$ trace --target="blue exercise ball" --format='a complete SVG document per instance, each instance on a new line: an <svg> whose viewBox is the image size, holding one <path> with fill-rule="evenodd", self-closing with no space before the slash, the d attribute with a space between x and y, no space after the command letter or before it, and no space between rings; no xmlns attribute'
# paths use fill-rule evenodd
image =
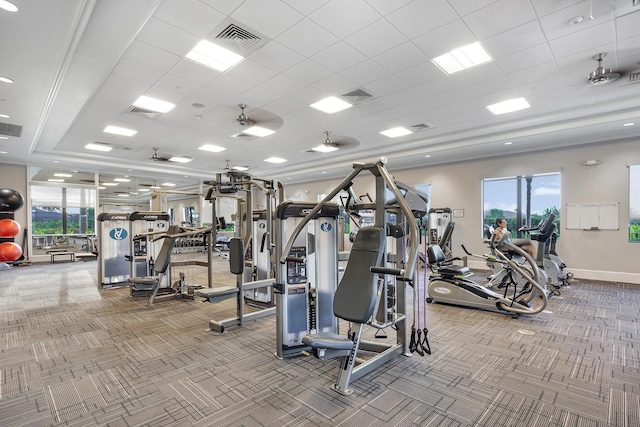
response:
<svg viewBox="0 0 640 427"><path fill-rule="evenodd" d="M0 212L13 212L18 210L23 207L24 203L24 199L22 195L17 191L12 189L2 188L0 191Z"/></svg>

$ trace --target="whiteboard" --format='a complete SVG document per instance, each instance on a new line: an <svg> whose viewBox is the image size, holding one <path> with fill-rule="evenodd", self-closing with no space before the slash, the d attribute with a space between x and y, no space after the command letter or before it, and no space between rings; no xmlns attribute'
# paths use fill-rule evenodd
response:
<svg viewBox="0 0 640 427"><path fill-rule="evenodd" d="M619 230L619 202L608 202L606 203L593 203L571 204L566 204L566 229L596 230Z"/></svg>

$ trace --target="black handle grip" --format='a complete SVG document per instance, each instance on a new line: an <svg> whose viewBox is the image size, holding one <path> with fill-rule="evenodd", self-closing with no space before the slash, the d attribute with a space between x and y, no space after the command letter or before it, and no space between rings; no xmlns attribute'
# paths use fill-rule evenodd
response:
<svg viewBox="0 0 640 427"><path fill-rule="evenodd" d="M401 269L384 267L376 266L371 266L369 270L373 273L384 274L399 276L403 276L405 272L405 270Z"/></svg>

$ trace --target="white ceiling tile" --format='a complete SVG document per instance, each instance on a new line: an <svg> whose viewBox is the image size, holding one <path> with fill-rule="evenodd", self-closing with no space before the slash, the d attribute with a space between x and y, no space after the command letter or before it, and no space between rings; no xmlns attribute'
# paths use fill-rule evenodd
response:
<svg viewBox="0 0 640 427"><path fill-rule="evenodd" d="M580 3L567 8L562 9L541 18L540 19L540 24L548 41L553 40L574 33L579 32L598 25L609 19L610 13L608 6L605 2L596 2L593 5L594 20L589 19L589 7L583 3ZM582 17L582 22L572 24L568 21L578 17Z"/></svg>
<svg viewBox="0 0 640 427"><path fill-rule="evenodd" d="M347 69L341 72L342 75L357 83L362 86L364 86L370 82L381 78L388 75L388 71L381 67L371 60L366 60Z"/></svg>
<svg viewBox="0 0 640 427"><path fill-rule="evenodd" d="M344 42L341 41L312 56L311 59L316 62L321 64L333 72L339 72L359 63L367 59L365 56Z"/></svg>
<svg viewBox="0 0 640 427"><path fill-rule="evenodd" d="M481 43L489 53L492 58L497 59L517 52L521 50L535 46L546 42L544 35L541 31L537 21L530 22L483 40Z"/></svg>
<svg viewBox="0 0 640 427"><path fill-rule="evenodd" d="M426 62L430 61L426 55L411 42L405 42L405 43L390 49L372 58L373 62L374 61L382 67L394 73L413 67L417 66Z"/></svg>
<svg viewBox="0 0 640 427"><path fill-rule="evenodd" d="M233 93L237 95L244 93L247 90L251 88L254 85L242 79L237 78L225 73L221 75L207 84L207 87L213 89L218 89L224 92Z"/></svg>
<svg viewBox="0 0 640 427"><path fill-rule="evenodd" d="M353 82L339 75L332 75L312 85L315 88L322 92L327 93L335 93L340 94L347 93L357 88L357 85Z"/></svg>
<svg viewBox="0 0 640 427"><path fill-rule="evenodd" d="M410 85L415 86L433 80L443 78L443 71L431 61L428 61L398 72L395 74Z"/></svg>
<svg viewBox="0 0 640 427"><path fill-rule="evenodd" d="M245 59L224 73L241 79L256 85L269 79L277 74L277 72L264 66L259 63L249 59Z"/></svg>
<svg viewBox="0 0 640 427"><path fill-rule="evenodd" d="M279 0L250 0L242 3L231 15L232 18L237 20L260 32L273 40L280 35L283 31L299 22L304 16L285 3Z"/></svg>
<svg viewBox="0 0 640 427"><path fill-rule="evenodd" d="M278 74L270 79L262 83L262 86L276 93L284 96L292 94L303 88L304 84L283 74Z"/></svg>
<svg viewBox="0 0 640 427"><path fill-rule="evenodd" d="M153 88L160 88L183 95L178 99L174 97L170 99L163 99L163 100L175 103L185 97L190 95L198 90L201 86L201 84L177 75L167 73L154 84ZM150 93L149 96L153 96Z"/></svg>
<svg viewBox="0 0 640 427"><path fill-rule="evenodd" d="M294 79L309 85L313 84L332 75L331 71L316 62L309 60L305 60L284 71L284 74Z"/></svg>
<svg viewBox="0 0 640 427"><path fill-rule="evenodd" d="M391 2L387 0L367 0L367 3L372 7L382 16L386 16L398 9L414 1L415 0L395 0Z"/></svg>
<svg viewBox="0 0 640 427"><path fill-rule="evenodd" d="M208 34L221 22L226 18L226 15L210 7L198 0L163 0L154 14L155 17L177 28L186 28L192 34L200 38L204 38Z"/></svg>
<svg viewBox="0 0 640 427"><path fill-rule="evenodd" d="M463 17L463 20L468 26L479 41L490 37L536 19L534 11L529 0L500 0L500 1L487 6Z"/></svg>
<svg viewBox="0 0 640 427"><path fill-rule="evenodd" d="M427 32L440 27L460 17L458 15L446 0L432 0L430 1L414 1L386 16L386 19L403 33L407 38L412 39Z"/></svg>
<svg viewBox="0 0 640 427"><path fill-rule="evenodd" d="M271 41L248 57L248 58L269 68L276 71L281 72L304 60L304 56L300 55L292 50L275 41Z"/></svg>
<svg viewBox="0 0 640 427"><path fill-rule="evenodd" d="M122 57L140 62L146 65L162 71L168 71L182 59L182 57L168 52L155 46L144 43L138 40L134 40Z"/></svg>
<svg viewBox="0 0 640 427"><path fill-rule="evenodd" d="M486 80L479 83L465 85L467 90L474 96L479 96L488 94L496 91L500 91L512 88L514 86L509 79L505 76L500 75L492 79Z"/></svg>
<svg viewBox="0 0 640 427"><path fill-rule="evenodd" d="M515 86L527 85L534 82L557 81L562 82L562 77L555 62L547 62L520 70L509 73L508 78Z"/></svg>
<svg viewBox="0 0 640 427"><path fill-rule="evenodd" d="M552 1L544 0L532 0L532 4L538 16L545 16L555 12L559 10L570 8L578 4L582 4L582 7L586 18L588 15L588 11L589 5L583 0L556 0Z"/></svg>
<svg viewBox="0 0 640 427"><path fill-rule="evenodd" d="M419 85L415 86L419 91L429 97L437 95L462 88L453 78L449 77L442 77L439 79L435 79Z"/></svg>
<svg viewBox="0 0 640 427"><path fill-rule="evenodd" d="M152 84L154 83L164 75L164 72L141 63L123 58L118 63L112 72L117 74L133 79Z"/></svg>
<svg viewBox="0 0 640 427"><path fill-rule="evenodd" d="M313 12L315 10L320 7L324 4L330 0L318 0L311 2L307 0L282 0L291 7L295 9L302 14L306 16Z"/></svg>
<svg viewBox="0 0 640 427"><path fill-rule="evenodd" d="M456 11L460 16L464 16L468 14L497 2L499 0L477 0L473 1L463 0L447 0L450 4Z"/></svg>
<svg viewBox="0 0 640 427"><path fill-rule="evenodd" d="M301 55L309 57L338 42L340 40L313 22L306 18L290 27L276 38L275 40L292 49Z"/></svg>
<svg viewBox="0 0 640 427"><path fill-rule="evenodd" d="M380 19L380 15L363 0L351 0L347 2L340 0L331 0L307 16L317 24L337 37L342 39Z"/></svg>
<svg viewBox="0 0 640 427"><path fill-rule="evenodd" d="M396 77L392 75L390 75L378 80L371 82L367 84L367 88L371 90L375 95L380 96L392 93L408 88L409 86L407 83Z"/></svg>
<svg viewBox="0 0 640 427"><path fill-rule="evenodd" d="M546 62L555 61L547 44L543 44L531 48L525 49L519 52L496 60L495 62L505 74L524 69Z"/></svg>
<svg viewBox="0 0 640 427"><path fill-rule="evenodd" d="M463 21L458 19L444 26L418 37L413 40L416 45L432 59L452 50L478 41L468 28Z"/></svg>
<svg viewBox="0 0 640 427"><path fill-rule="evenodd" d="M457 89L436 95L430 96L430 100L434 103L439 106L444 106L462 102L469 102L472 100L472 96L466 88Z"/></svg>
<svg viewBox="0 0 640 427"><path fill-rule="evenodd" d="M105 88L112 88L132 93L137 93L142 94L146 92L153 84L146 82L126 77L121 74L112 73L106 79L103 84Z"/></svg>
<svg viewBox="0 0 640 427"><path fill-rule="evenodd" d="M637 30L640 23L640 10L636 10L635 12L622 16L616 21L617 39L622 40L633 37L635 38L637 35ZM640 9L640 8L636 6L636 9Z"/></svg>
<svg viewBox="0 0 640 427"><path fill-rule="evenodd" d="M497 65L493 62L482 64L468 69L462 70L450 76L462 86L471 85L481 82L490 80L503 75L503 74Z"/></svg>
<svg viewBox="0 0 640 427"><path fill-rule="evenodd" d="M594 52L588 56L594 55L600 52L597 47L613 42L615 39L614 22L610 21L598 25L586 28L585 29L554 40L550 40L549 43L554 56L559 58L581 52Z"/></svg>
<svg viewBox="0 0 640 427"><path fill-rule="evenodd" d="M406 37L404 36L386 20L381 19L349 36L344 39L347 43L367 56L372 57L401 44L407 41Z"/></svg>
<svg viewBox="0 0 640 427"><path fill-rule="evenodd" d="M226 15L230 14L233 11L238 8L239 5L245 2L245 0L226 0L222 2L219 0L198 0L203 3L221 12Z"/></svg>
<svg viewBox="0 0 640 427"><path fill-rule="evenodd" d="M140 41L156 47L179 56L185 56L200 40L198 37L174 26L152 17L146 25L145 25L136 38Z"/></svg>
<svg viewBox="0 0 640 427"><path fill-rule="evenodd" d="M207 83L221 75L221 73L217 71L201 65L188 59L182 58L174 67L169 70L171 74L183 76L188 76L189 80L203 84Z"/></svg>

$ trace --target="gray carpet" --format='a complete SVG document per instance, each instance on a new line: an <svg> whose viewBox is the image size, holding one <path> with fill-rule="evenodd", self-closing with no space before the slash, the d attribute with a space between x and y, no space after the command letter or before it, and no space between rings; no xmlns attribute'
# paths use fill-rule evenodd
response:
<svg viewBox="0 0 640 427"><path fill-rule="evenodd" d="M146 298L131 298L126 288L99 290L96 281L96 261L37 264L0 271L0 425L5 426L95 425L106 426L609 426L640 426L640 352L638 312L640 305L640 285L576 280L551 301L545 313L513 319L505 314L436 304L428 305L426 311L432 355L401 356L352 384L354 395L341 396L329 389L336 375L337 361L322 362L309 356L280 361L275 356L275 316L259 319L221 334L207 331L209 319L222 320L234 314L233 300L212 304L189 300L171 300L146 308ZM226 261L216 257L216 286L232 283Z"/></svg>

